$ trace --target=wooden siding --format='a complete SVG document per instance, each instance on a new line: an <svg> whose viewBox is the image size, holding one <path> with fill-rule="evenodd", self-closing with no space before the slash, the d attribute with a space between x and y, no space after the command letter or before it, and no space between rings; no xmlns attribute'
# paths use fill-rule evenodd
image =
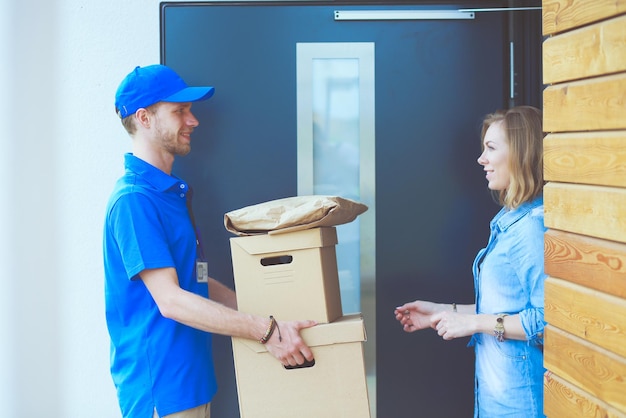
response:
<svg viewBox="0 0 626 418"><path fill-rule="evenodd" d="M545 414L550 417L583 417L606 418L626 418L626 414L622 413L599 399L592 396L568 382L549 372L544 378L545 394Z"/></svg>
<svg viewBox="0 0 626 418"><path fill-rule="evenodd" d="M571 282L618 297L626 299L626 244L555 230L548 230L545 235L545 273L554 277L566 278Z"/></svg>
<svg viewBox="0 0 626 418"><path fill-rule="evenodd" d="M626 314L626 300L559 279L549 278L546 282L545 292L546 296L545 313L545 318L548 323L623 357L626 357L626 328L621 326Z"/></svg>
<svg viewBox="0 0 626 418"><path fill-rule="evenodd" d="M548 134L544 141L544 177L545 181L565 182L622 187L626 187L626 131L602 131L598 132L585 132Z"/></svg>
<svg viewBox="0 0 626 418"><path fill-rule="evenodd" d="M600 130L626 128L626 73L622 73L595 78L549 86L544 91L544 108L546 112L544 116L544 128L546 132Z"/></svg>
<svg viewBox="0 0 626 418"><path fill-rule="evenodd" d="M626 46L626 16L622 16L615 19L599 23L564 34L560 36L548 38L543 45L543 56L544 68L543 79L545 84L557 81L572 80L579 78L597 76L626 70L626 56L620 53Z"/></svg>
<svg viewBox="0 0 626 418"><path fill-rule="evenodd" d="M544 115L544 177L547 183L544 189L545 224L548 229L545 235L545 271L549 276L545 285L545 318L548 324L545 335L544 360L547 370L544 380L544 412L549 417L626 417L626 0L542 0L543 32L546 37L543 45Z"/></svg>
<svg viewBox="0 0 626 418"><path fill-rule="evenodd" d="M585 391L593 397L600 399L621 412L626 413L626 363L626 359L594 345L581 338L576 337L550 325L546 328L545 339L544 364L551 372Z"/></svg>
<svg viewBox="0 0 626 418"><path fill-rule="evenodd" d="M626 237L626 188L582 185L551 182L544 187L544 199L545 221L546 227L623 242Z"/></svg>
<svg viewBox="0 0 626 418"><path fill-rule="evenodd" d="M543 35L551 35L582 26L598 21L626 13L626 0L543 0L542 4L543 26Z"/></svg>

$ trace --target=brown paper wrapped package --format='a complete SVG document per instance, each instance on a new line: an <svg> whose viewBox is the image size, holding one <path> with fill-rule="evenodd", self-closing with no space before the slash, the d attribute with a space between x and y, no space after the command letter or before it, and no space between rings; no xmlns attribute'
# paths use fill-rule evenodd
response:
<svg viewBox="0 0 626 418"><path fill-rule="evenodd" d="M240 236L263 234L267 233L271 234L291 232L299 230L327 226L335 226L351 222L368 209L366 205L349 199L336 196L312 195L283 198L258 204L231 211L225 214L224 223L227 230Z"/></svg>

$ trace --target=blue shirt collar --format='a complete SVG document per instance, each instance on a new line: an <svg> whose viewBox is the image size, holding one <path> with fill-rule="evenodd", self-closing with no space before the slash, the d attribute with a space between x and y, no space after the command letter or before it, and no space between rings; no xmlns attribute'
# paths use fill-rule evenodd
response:
<svg viewBox="0 0 626 418"><path fill-rule="evenodd" d="M540 196L531 201L525 202L516 208L511 210L503 207L498 214L493 219L490 224L492 230L495 226L500 231L504 231L520 219L533 210L539 207L543 206L543 197L541 194Z"/></svg>
<svg viewBox="0 0 626 418"><path fill-rule="evenodd" d="M135 156L131 153L124 154L124 162L125 170L136 174L145 181L153 186L157 190L162 192L171 191L188 191L188 184L176 176L169 175L158 168Z"/></svg>

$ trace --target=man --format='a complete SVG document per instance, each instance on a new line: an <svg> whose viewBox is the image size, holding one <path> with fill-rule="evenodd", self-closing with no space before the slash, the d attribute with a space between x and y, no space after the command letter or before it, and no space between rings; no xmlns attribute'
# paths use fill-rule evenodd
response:
<svg viewBox="0 0 626 418"><path fill-rule="evenodd" d="M116 184L107 206L103 243L105 275L106 318L111 340L111 371L124 417L209 417L210 402L216 391L211 349L211 334L215 333L257 340L284 365L294 365L313 360L313 353L300 337L300 330L315 325L314 321L278 321L237 311L235 292L207 275L201 249L187 205L189 185L171 173L175 156L189 154L192 131L200 124L191 111L192 102L207 100L214 94L214 87L190 87L171 69L161 64L134 68L119 85L115 101L116 111L132 140L132 153L125 154L125 173Z"/></svg>

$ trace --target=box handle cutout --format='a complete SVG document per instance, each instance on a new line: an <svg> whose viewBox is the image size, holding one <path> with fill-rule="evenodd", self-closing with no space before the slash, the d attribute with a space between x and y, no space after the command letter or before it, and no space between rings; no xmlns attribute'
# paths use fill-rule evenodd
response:
<svg viewBox="0 0 626 418"><path fill-rule="evenodd" d="M303 364L294 366L289 365L287 366L283 366L286 370L290 370L297 369L313 367L315 364L315 359L314 359L311 361L305 360L305 362Z"/></svg>
<svg viewBox="0 0 626 418"><path fill-rule="evenodd" d="M289 264L293 261L293 257L289 255L284 255L280 256L263 258L260 261L263 266L268 266L285 264Z"/></svg>

